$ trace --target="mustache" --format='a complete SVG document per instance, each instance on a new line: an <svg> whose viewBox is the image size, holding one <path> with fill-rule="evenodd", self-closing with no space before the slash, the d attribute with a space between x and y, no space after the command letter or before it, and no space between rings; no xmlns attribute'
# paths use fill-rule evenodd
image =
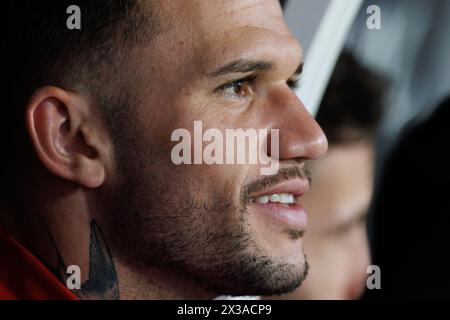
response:
<svg viewBox="0 0 450 320"><path fill-rule="evenodd" d="M278 173L271 176L267 176L257 180L251 182L245 185L241 193L241 200L244 205L248 203L250 199L250 194L255 192L262 191L281 182L291 180L296 178L305 179L311 184L312 180L310 171L309 171L303 167L292 166L288 167L279 169Z"/></svg>

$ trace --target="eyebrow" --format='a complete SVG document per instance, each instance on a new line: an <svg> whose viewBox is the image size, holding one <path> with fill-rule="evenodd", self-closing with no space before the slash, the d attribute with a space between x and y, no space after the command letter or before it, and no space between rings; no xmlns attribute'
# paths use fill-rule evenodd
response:
<svg viewBox="0 0 450 320"><path fill-rule="evenodd" d="M260 71L265 71L269 70L273 68L273 63L266 61L259 60L255 61L256 60L239 59L227 64L208 74L210 76L216 77L231 73L246 73Z"/></svg>

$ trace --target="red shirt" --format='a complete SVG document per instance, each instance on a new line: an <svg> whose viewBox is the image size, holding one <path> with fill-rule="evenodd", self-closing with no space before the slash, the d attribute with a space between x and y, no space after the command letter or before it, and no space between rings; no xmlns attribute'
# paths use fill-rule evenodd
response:
<svg viewBox="0 0 450 320"><path fill-rule="evenodd" d="M78 300L78 298L57 279L41 262L19 243L10 237L4 234L0 230L0 300L10 300L14 299L33 300Z"/></svg>

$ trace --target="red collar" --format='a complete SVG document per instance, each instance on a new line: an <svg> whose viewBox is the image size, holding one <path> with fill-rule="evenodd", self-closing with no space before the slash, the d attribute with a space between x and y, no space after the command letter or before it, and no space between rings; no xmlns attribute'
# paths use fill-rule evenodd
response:
<svg viewBox="0 0 450 320"><path fill-rule="evenodd" d="M17 241L0 231L0 300L10 300L14 299L31 300L78 300L78 298L59 281L42 263Z"/></svg>

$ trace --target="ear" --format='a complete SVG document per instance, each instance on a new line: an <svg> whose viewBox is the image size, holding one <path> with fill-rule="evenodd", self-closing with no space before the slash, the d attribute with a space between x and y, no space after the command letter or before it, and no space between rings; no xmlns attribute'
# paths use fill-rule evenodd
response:
<svg viewBox="0 0 450 320"><path fill-rule="evenodd" d="M103 184L105 177L105 165L101 157L104 147L101 137L101 128L96 125L94 109L88 98L74 92L65 90L55 87L48 86L38 89L33 95L26 108L26 124L34 149L43 165L54 174L62 178L79 184L88 188L96 188Z"/></svg>

